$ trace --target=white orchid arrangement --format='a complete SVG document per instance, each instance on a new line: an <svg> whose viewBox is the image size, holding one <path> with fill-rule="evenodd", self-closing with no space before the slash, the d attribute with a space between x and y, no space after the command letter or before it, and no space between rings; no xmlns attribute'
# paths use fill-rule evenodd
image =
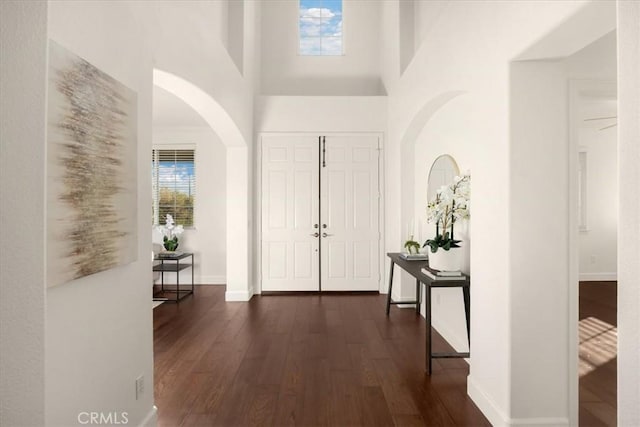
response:
<svg viewBox="0 0 640 427"><path fill-rule="evenodd" d="M454 225L456 221L469 218L470 182L470 174L455 177L453 183L441 187L437 192L435 198L428 203L427 210L427 222L436 224L436 235L434 239L430 239L425 242L423 247L430 246L431 252L435 253L440 248L446 251L459 247L460 240L454 240Z"/></svg>
<svg viewBox="0 0 640 427"><path fill-rule="evenodd" d="M184 231L183 225L175 225L172 215L168 214L167 213L164 226L156 226L157 231L163 235L163 245L166 251L174 251L179 247L178 238Z"/></svg>

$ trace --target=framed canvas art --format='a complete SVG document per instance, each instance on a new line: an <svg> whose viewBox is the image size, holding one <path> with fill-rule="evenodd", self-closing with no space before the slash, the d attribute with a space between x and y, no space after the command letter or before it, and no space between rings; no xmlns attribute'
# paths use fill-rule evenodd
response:
<svg viewBox="0 0 640 427"><path fill-rule="evenodd" d="M135 92L83 59L54 42L49 42L47 146L47 287L54 286L135 261L137 256L137 97Z"/></svg>

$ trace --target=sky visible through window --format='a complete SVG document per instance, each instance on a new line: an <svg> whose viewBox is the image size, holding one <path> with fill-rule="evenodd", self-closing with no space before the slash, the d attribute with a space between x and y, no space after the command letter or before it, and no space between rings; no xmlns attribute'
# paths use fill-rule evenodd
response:
<svg viewBox="0 0 640 427"><path fill-rule="evenodd" d="M193 161L178 161L174 162L160 161L158 166L159 170L158 175L160 187L174 189L175 191L184 193L190 195L191 189L195 187L195 170Z"/></svg>
<svg viewBox="0 0 640 427"><path fill-rule="evenodd" d="M154 224L164 224L167 213L171 214L178 225L194 226L194 219L195 177L194 150L153 149L152 181Z"/></svg>
<svg viewBox="0 0 640 427"><path fill-rule="evenodd" d="M334 56L343 54L342 19L342 0L300 0L299 31L300 55L313 55Z"/></svg>

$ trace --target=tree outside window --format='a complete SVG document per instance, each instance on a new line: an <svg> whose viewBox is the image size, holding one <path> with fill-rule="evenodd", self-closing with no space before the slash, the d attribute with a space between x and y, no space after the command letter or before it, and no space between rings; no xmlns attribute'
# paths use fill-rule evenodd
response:
<svg viewBox="0 0 640 427"><path fill-rule="evenodd" d="M152 157L153 224L158 225L163 224L167 214L171 214L177 224L187 227L194 227L195 181L195 150L191 149L153 149Z"/></svg>

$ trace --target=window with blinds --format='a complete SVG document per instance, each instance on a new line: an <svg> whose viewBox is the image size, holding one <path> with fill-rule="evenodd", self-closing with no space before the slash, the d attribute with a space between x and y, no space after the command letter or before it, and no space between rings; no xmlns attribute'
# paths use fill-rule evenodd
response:
<svg viewBox="0 0 640 427"><path fill-rule="evenodd" d="M172 214L175 224L190 227L194 227L195 177L195 149L152 149L152 181L153 203L153 225L163 225L167 214Z"/></svg>

